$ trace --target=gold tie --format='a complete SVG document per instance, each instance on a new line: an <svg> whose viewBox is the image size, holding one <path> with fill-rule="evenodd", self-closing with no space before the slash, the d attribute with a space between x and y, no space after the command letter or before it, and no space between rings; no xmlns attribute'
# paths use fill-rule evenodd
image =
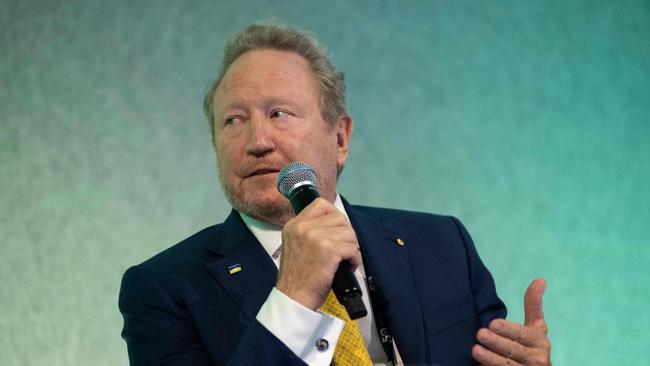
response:
<svg viewBox="0 0 650 366"><path fill-rule="evenodd" d="M366 365L372 366L371 358L365 345L358 326L356 322L350 319L348 314L344 307L339 303L333 291L331 290L325 303L321 308L322 311L345 321L346 323L337 343L334 353L333 360L333 364L337 366Z"/></svg>

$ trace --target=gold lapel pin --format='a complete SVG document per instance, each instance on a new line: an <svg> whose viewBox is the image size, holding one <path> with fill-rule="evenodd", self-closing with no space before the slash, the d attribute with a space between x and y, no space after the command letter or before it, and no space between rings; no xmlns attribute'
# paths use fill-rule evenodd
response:
<svg viewBox="0 0 650 366"><path fill-rule="evenodd" d="M403 246L405 245L405 241L400 238L398 238L397 237L396 242L399 246Z"/></svg>

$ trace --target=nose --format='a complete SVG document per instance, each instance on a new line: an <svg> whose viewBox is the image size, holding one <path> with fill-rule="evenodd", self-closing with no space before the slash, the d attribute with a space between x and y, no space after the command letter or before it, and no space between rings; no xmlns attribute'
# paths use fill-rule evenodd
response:
<svg viewBox="0 0 650 366"><path fill-rule="evenodd" d="M275 150L275 143L273 137L272 127L264 117L257 116L250 119L249 126L249 131L248 142L246 146L246 153L256 157L261 157L266 155Z"/></svg>

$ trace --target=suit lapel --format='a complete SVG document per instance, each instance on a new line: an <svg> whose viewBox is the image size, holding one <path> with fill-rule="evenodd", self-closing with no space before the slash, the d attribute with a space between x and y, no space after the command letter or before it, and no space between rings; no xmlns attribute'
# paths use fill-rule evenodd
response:
<svg viewBox="0 0 650 366"><path fill-rule="evenodd" d="M402 246L397 244L398 237L408 243L408 238L400 235L392 229L381 223L380 219L369 216L360 211L353 208L344 200L346 210L359 240L367 276L375 277L375 297L379 302L384 314L386 325L391 331L401 357L407 364L422 362L425 358L425 333L422 313L414 285L410 262L408 256L408 244ZM380 315L375 311L374 316Z"/></svg>
<svg viewBox="0 0 650 366"><path fill-rule="evenodd" d="M205 265L216 280L241 308L250 320L254 319L275 284L277 275L277 268L262 246L246 226L237 212L233 210L222 226L220 236L207 250L221 258Z"/></svg>
<svg viewBox="0 0 650 366"><path fill-rule="evenodd" d="M391 332L401 356L406 363L421 362L425 359L425 346L423 318L414 285L410 262L408 256L408 245L401 246L396 244L396 239L400 238L408 242L408 237L404 237L375 218L355 209L343 200L346 211L357 234L362 251L366 274L375 278L376 294L385 315L385 320ZM238 213L233 210L222 226L219 236L207 250L218 256L216 260L207 264L207 268L215 279L240 307L250 320L254 319L275 284L277 276L277 268L266 252L241 219ZM232 273L230 269L238 264L242 270Z"/></svg>

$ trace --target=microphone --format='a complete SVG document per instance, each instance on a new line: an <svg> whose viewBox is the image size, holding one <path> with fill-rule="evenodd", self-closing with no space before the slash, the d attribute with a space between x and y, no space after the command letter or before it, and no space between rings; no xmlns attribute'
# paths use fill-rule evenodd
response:
<svg viewBox="0 0 650 366"><path fill-rule="evenodd" d="M278 176L278 191L289 200L296 215L300 213L307 205L320 196L317 187L317 177L314 170L306 164L299 162L290 162L281 169ZM362 293L349 261L345 260L340 262L339 267L334 276L332 284L332 289L338 300L345 308L352 320L367 316L367 311L362 299Z"/></svg>

